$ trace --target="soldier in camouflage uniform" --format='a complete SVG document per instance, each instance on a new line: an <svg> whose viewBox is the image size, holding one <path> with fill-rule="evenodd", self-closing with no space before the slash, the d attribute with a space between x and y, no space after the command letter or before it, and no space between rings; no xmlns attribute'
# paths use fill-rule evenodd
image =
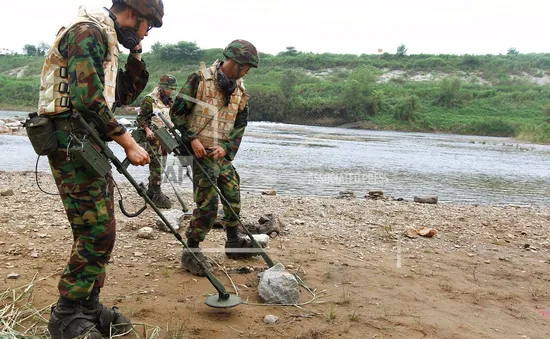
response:
<svg viewBox="0 0 550 339"><path fill-rule="evenodd" d="M194 200L196 204L190 224L186 231L187 245L204 264L208 268L212 267L208 259L201 253L199 246L211 229L217 216L219 198L214 188L198 165L202 166L228 202L222 201L224 212L222 223L226 229L227 239L225 246L227 256L234 259L250 257L259 254L253 247L249 239L238 235L238 216L240 212L240 181L239 176L232 163L238 151L247 124L249 95L245 91L243 77L251 67L257 68L259 63L258 51L250 42L243 40L234 40L224 50L225 61L218 60L209 67L202 63L199 71L190 75L178 94L170 113L172 120L182 134L189 142L194 156L193 171ZM181 267L196 275L205 275L190 251L184 250L181 260Z"/></svg>
<svg viewBox="0 0 550 339"><path fill-rule="evenodd" d="M154 114L163 113L166 118L169 119L169 110L173 103L172 96L173 92L177 89L177 80L173 75L165 74L160 77L159 84L155 90L145 97L140 107L140 111L137 117L138 125L144 129L147 141L146 148L151 159L149 166L149 182L147 194L158 208L171 208L171 200L161 192L162 175L162 169L166 166L167 151L163 149L159 141L154 136L154 129L165 126L161 119Z"/></svg>
<svg viewBox="0 0 550 339"><path fill-rule="evenodd" d="M146 165L149 161L149 156L114 117L113 111L117 104L129 104L137 98L149 81L145 63L141 58L141 41L152 27L161 27L164 12L162 0L114 0L111 9L88 10L81 7L77 20L70 25L61 29L47 56L42 70L39 105L39 114L50 118L56 129L55 136L59 148L48 156L51 170L60 194L73 234L73 244L69 261L62 273L58 286L60 296L50 315L48 329L53 339L78 337L86 333L88 338L96 339L130 330L130 320L120 313L116 307L108 308L99 303L99 295L105 281L105 270L114 246L116 231L113 197L113 179L110 171L106 176L95 176L81 163L69 154L69 148L81 142L90 142L85 132L75 119L70 118L71 112L76 111L95 128L104 140L114 140L125 149L126 155L133 165ZM124 70L118 68L119 43L131 50Z"/></svg>

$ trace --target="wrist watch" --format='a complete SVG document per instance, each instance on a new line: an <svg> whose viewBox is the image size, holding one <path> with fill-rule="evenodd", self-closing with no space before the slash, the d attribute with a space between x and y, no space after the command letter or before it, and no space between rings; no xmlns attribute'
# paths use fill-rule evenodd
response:
<svg viewBox="0 0 550 339"><path fill-rule="evenodd" d="M137 49L134 49L130 50L130 53L133 54L140 54L142 53L142 49L140 48L136 50Z"/></svg>

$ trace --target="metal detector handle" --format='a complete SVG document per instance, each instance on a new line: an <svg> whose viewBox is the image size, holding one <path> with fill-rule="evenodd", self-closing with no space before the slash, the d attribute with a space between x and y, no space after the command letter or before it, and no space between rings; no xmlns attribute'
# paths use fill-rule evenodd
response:
<svg viewBox="0 0 550 339"><path fill-rule="evenodd" d="M136 217L140 215L147 207L146 203L143 207L133 214L126 211L123 205L123 200L121 199L119 199L119 206L122 213L126 216L130 218Z"/></svg>
<svg viewBox="0 0 550 339"><path fill-rule="evenodd" d="M127 158L125 158L122 163L121 165L126 169L128 168L130 164L130 160Z"/></svg>

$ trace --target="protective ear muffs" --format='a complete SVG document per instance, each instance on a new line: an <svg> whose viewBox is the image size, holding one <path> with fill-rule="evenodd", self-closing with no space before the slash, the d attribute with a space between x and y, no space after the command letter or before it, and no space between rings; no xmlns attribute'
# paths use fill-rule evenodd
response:
<svg viewBox="0 0 550 339"><path fill-rule="evenodd" d="M132 50L140 43L140 39L136 32L134 28L125 27L121 27L117 20L116 16L112 12L106 8L103 8L109 13L109 17L114 21L115 29L117 36L118 41L127 49Z"/></svg>
<svg viewBox="0 0 550 339"><path fill-rule="evenodd" d="M237 86L236 80L235 79L231 79L226 76L221 69L222 62L221 62L217 65L218 77L218 84L219 88L227 93L230 92L230 96L235 90Z"/></svg>

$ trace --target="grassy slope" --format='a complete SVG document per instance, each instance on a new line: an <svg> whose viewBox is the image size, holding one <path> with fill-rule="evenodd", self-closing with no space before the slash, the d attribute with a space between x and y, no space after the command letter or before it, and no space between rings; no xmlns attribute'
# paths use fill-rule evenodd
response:
<svg viewBox="0 0 550 339"><path fill-rule="evenodd" d="M274 111L295 110L292 117L281 112L282 121L310 124L330 123L334 124L354 121L349 115L330 114L346 105L342 98L349 75L358 67L367 65L375 67L382 73L391 70L401 72L391 82L375 84L375 89L385 94L380 111L373 116L363 115L359 118L367 128L374 128L413 131L430 131L469 134L514 136L526 140L540 142L550 142L550 125L544 112L544 106L550 102L550 89L548 85L536 85L513 77L517 75L541 77L550 72L550 56L545 54L506 56L439 56L421 55L398 58L391 55L371 56L301 54L297 56L263 56L261 67L247 75L247 88L255 95L257 102L251 101L252 119L276 120ZM0 109L34 109L43 57L5 56L0 58ZM444 107L436 104L441 90L439 81L413 81L409 79L419 72L430 72L433 76L450 74L462 76L466 73L486 80L490 85L470 84L464 81L460 90L461 102L453 107ZM173 73L181 85L189 74L197 69L196 62L179 63L163 61L152 55L144 55L152 78L144 95L154 88L155 80L163 73ZM394 119L394 103L400 98L415 94L419 99L413 117L409 122ZM291 69L297 78L288 107L282 108L281 82ZM221 55L219 50L204 50L203 60L213 60ZM272 99L270 103L255 110L253 105ZM17 77L18 71L25 66L23 77ZM271 115L263 114L269 110Z"/></svg>

